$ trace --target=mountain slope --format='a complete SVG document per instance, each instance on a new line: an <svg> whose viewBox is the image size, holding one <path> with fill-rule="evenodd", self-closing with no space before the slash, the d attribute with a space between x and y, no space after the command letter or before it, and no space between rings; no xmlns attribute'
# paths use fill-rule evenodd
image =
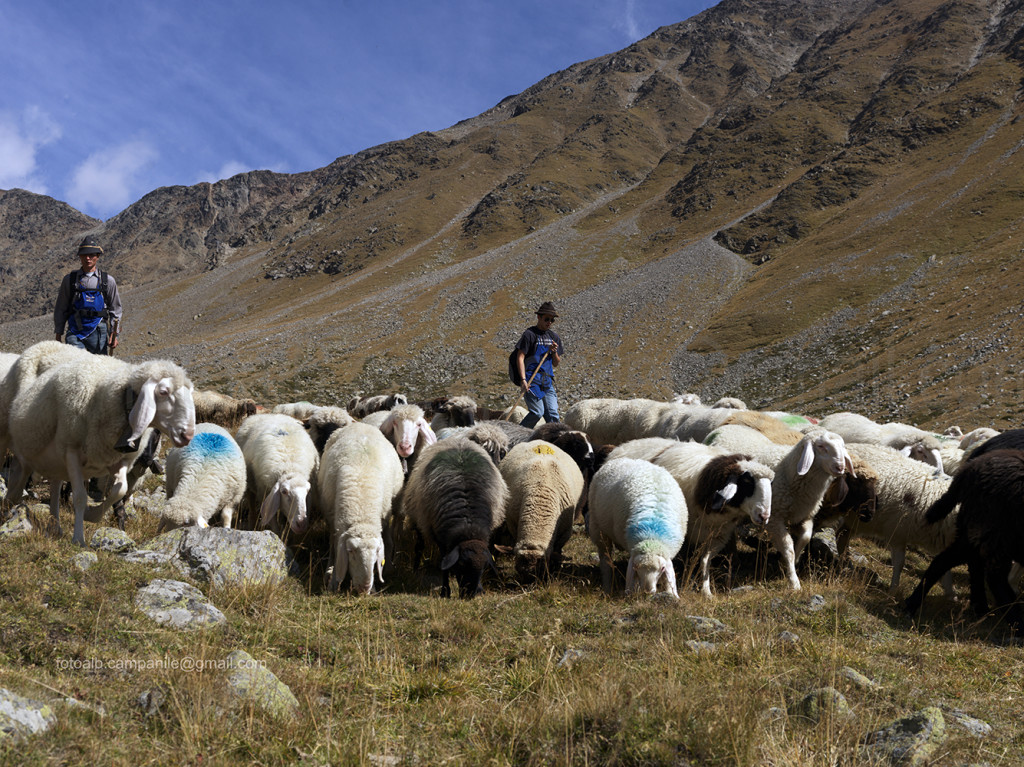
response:
<svg viewBox="0 0 1024 767"><path fill-rule="evenodd" d="M44 313L61 270L55 257L31 261L25 241L70 253L84 229L96 230L110 253L103 264L127 284L126 355L164 354L183 360L199 383L271 402L297 397L342 400L354 390L402 389L417 397L458 390L490 403L509 393L503 358L541 300L556 301L569 354L560 373L563 401L606 395L669 397L673 391L737 395L756 405L824 412L846 408L938 426L1016 424L1022 239L1021 102L1024 2L938 0L770 1L727 0L692 19L663 29L622 51L575 65L449 129L375 147L305 174L250 173L211 185L157 190L104 224L54 213L62 203L30 195L52 223L17 236L3 223L0 252L16 269L4 277L26 302L2 309L4 318ZM4 348L17 349L50 333L45 317L3 325ZM28 193L0 197L0 223Z"/></svg>

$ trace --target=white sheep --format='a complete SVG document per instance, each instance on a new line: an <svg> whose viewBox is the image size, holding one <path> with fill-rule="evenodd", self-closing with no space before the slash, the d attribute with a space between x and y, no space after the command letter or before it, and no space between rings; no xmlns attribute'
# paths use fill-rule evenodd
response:
<svg viewBox="0 0 1024 767"><path fill-rule="evenodd" d="M767 526L769 537L781 556L783 570L792 589L799 590L801 586L796 571L796 562L811 538L815 516L832 481L854 471L852 461L842 438L838 434L819 428L808 432L797 445L790 447L772 444L758 432L743 426L728 425L715 430L707 439L714 446L751 455L757 461L773 469L776 475L772 483L772 514Z"/></svg>
<svg viewBox="0 0 1024 767"><path fill-rule="evenodd" d="M949 488L951 480L949 476L938 476L924 463L907 457L893 448L872 444L847 443L847 448L852 456L868 464L877 473L875 510L870 521L852 520L845 523L838 536L840 547L845 550L845 542L851 537L860 537L872 540L889 549L892 563L891 592L895 593L898 588L908 546L917 546L932 555L938 554L951 544L955 536L955 514L934 525L925 524L925 513ZM947 596L952 596L952 576L947 574L942 581Z"/></svg>
<svg viewBox="0 0 1024 767"><path fill-rule="evenodd" d="M355 395L347 405L347 412L356 419L360 419L372 413L382 411L389 411L398 405L407 404L408 400L406 396L398 393L388 395L382 394L367 396Z"/></svg>
<svg viewBox="0 0 1024 767"><path fill-rule="evenodd" d="M649 438L628 442L612 451L609 460L625 457L647 460L668 470L683 492L688 512L688 544L700 557L702 594L711 597L710 560L731 541L737 527L747 519L762 528L771 517L773 470L743 455L694 442L683 443L661 438Z"/></svg>
<svg viewBox="0 0 1024 767"><path fill-rule="evenodd" d="M838 434L848 443L877 444L905 451L905 454L934 466L936 474L943 474L943 458L940 452L941 446L944 442L956 445L955 441L910 425L896 422L880 424L858 413L846 412L838 412L824 417L820 422L820 427Z"/></svg>
<svg viewBox="0 0 1024 767"><path fill-rule="evenodd" d="M167 454L165 475L167 502L162 512L158 532L192 524L202 528L208 527L211 518L220 512L224 528L230 528L233 514L241 502L246 488L246 465L241 449L228 431L214 423L201 423L196 426L195 435L187 446L171 448Z"/></svg>
<svg viewBox="0 0 1024 767"><path fill-rule="evenodd" d="M393 444L407 473L411 470L417 457L425 447L437 442L436 436L425 418L422 408L413 404L398 405L390 411L380 426L380 430Z"/></svg>
<svg viewBox="0 0 1024 767"><path fill-rule="evenodd" d="M626 593L636 590L654 594L662 580L668 592L679 597L672 560L680 550L686 534L687 506L681 489L666 469L646 461L630 458L608 460L595 474L589 488L589 534L599 552L602 585L606 593L611 593L613 574L612 555L616 547L629 553L626 584Z"/></svg>
<svg viewBox="0 0 1024 767"><path fill-rule="evenodd" d="M390 527L393 509L402 491L404 476L399 458L389 441L377 428L361 423L354 423L335 432L327 442L318 471L318 488L320 504L331 531L331 590L337 590L348 575L352 589L359 593L372 593L375 584L374 572L382 583L385 557L391 555Z"/></svg>
<svg viewBox="0 0 1024 767"><path fill-rule="evenodd" d="M300 422L288 415L270 413L251 416L244 421L236 433L236 439L241 448L246 461L248 480L247 498L250 502L250 515L260 503L257 520L250 517L250 526L268 527L278 532L277 517L279 511L283 511L288 520L290 529L298 535L307 531L310 522L315 480L319 465L319 455L314 444Z"/></svg>
<svg viewBox="0 0 1024 767"><path fill-rule="evenodd" d="M561 552L571 535L574 515L584 490L584 477L573 458L558 447L545 441L535 440L515 445L501 462L499 468L509 491L509 498L505 508L505 525L515 539L514 552L516 572L524 579L547 576L557 570L561 561Z"/></svg>
<svg viewBox="0 0 1024 767"><path fill-rule="evenodd" d="M692 406L638 398L626 400L609 398L584 399L571 406L564 414L563 421L573 429L585 432L594 444L621 444L629 440L652 436L672 436L654 432L663 414L688 414Z"/></svg>
<svg viewBox="0 0 1024 767"><path fill-rule="evenodd" d="M187 446L195 431L192 383L178 365L161 359L131 365L116 358L85 353L46 370L19 391L11 406L9 426L12 450L22 467L21 478L11 492L12 502L19 501L29 473L36 472L50 480L51 510L59 534L59 485L63 480L71 483L75 510L74 543L85 545L83 521L87 505L86 478L114 475L116 480L101 509L101 514L124 496L127 489L127 471L145 446L141 439L144 431L151 425L169 438L176 447Z"/></svg>
<svg viewBox="0 0 1024 767"><path fill-rule="evenodd" d="M295 402L279 404L273 407L272 413L288 415L298 420L303 420L309 416L315 408L320 407L307 401L299 401Z"/></svg>

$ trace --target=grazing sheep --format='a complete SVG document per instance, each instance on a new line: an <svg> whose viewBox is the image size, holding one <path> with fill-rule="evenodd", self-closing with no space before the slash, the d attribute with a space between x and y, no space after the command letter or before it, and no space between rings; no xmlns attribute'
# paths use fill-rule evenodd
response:
<svg viewBox="0 0 1024 767"><path fill-rule="evenodd" d="M543 440L535 440L516 445L508 454L499 467L509 491L509 498L505 510L505 525L515 538L514 552L516 573L526 580L550 575L560 567L562 549L571 536L574 515L584 490L584 477L573 459L561 449Z"/></svg>
<svg viewBox="0 0 1024 767"><path fill-rule="evenodd" d="M964 435L959 442L959 446L962 450L967 451L1002 433L989 427L979 427Z"/></svg>
<svg viewBox="0 0 1024 767"><path fill-rule="evenodd" d="M335 432L327 442L318 471L318 489L321 505L331 531L331 553L332 571L329 588L337 591L348 575L353 591L366 594L373 592L375 583L374 576L382 583L385 556L391 554L390 527L393 509L402 491L404 476L399 458L388 440L377 428L361 423L354 423Z"/></svg>
<svg viewBox="0 0 1024 767"><path fill-rule="evenodd" d="M841 553L845 551L848 540L855 537L870 539L889 549L892 566L890 592L895 593L898 589L908 546L914 546L934 555L946 548L952 540L954 532L953 519L943 525L930 526L925 524L924 516L928 508L944 494L950 485L949 477L935 475L928 465L905 456L898 450L880 445L849 443L845 446L856 465L861 462L867 464L877 477L875 507L871 520L854 520L849 518L838 531L837 542ZM952 596L951 577L946 583L947 593Z"/></svg>
<svg viewBox="0 0 1024 767"><path fill-rule="evenodd" d="M18 392L11 406L9 426L12 450L22 468L18 481L10 492L11 503L19 501L29 474L34 471L50 479L51 509L59 533L59 482L70 481L75 509L74 543L85 546L83 521L87 505L86 479L114 474L116 480L101 509L101 515L127 491L127 471L144 447L141 437L150 425L169 437L176 447L185 447L196 431L191 382L177 364L160 359L132 365L112 357L84 353L46 370Z"/></svg>
<svg viewBox="0 0 1024 767"><path fill-rule="evenodd" d="M860 414L849 412L839 412L827 416L820 421L821 428L837 433L848 443L876 444L907 451L908 456L912 452L915 457L935 467L935 474L942 474L944 470L940 447L943 442L952 442L938 435L910 425L894 422L880 424Z"/></svg>
<svg viewBox="0 0 1024 767"><path fill-rule="evenodd" d="M1008 579L1014 563L1024 561L1024 451L1009 449L991 450L967 462L953 479L946 493L929 508L925 515L926 523L935 524L950 516L959 504L953 542L933 559L917 587L905 603L906 610L914 616L919 612L925 596L935 582L953 567L966 562L969 568L972 606L978 616L988 612L988 602L984 587L987 580L997 607L1005 608L1007 621L1016 632L1024 631L1024 619Z"/></svg>
<svg viewBox="0 0 1024 767"><path fill-rule="evenodd" d="M662 402L646 399L587 399L575 404L566 411L563 421L572 428L586 433L594 444L621 444L630 440L656 436L672 438L682 423L696 412L709 409L704 407ZM723 413L731 414L737 412L731 409L722 409Z"/></svg>
<svg viewBox="0 0 1024 767"><path fill-rule="evenodd" d="M307 418L302 420L303 425L320 454L324 451L327 441L336 430L354 423L353 417L343 408L332 406L321 406L314 409Z"/></svg>
<svg viewBox="0 0 1024 767"><path fill-rule="evenodd" d="M747 456L692 442L682 443L662 438L649 438L629 442L615 449L608 461L623 457L643 459L665 468L679 485L686 500L689 522L688 544L700 556L701 574L701 591L706 596L712 596L710 581L710 562L732 539L737 526L748 519L758 527L763 527L771 516L773 471Z"/></svg>
<svg viewBox="0 0 1024 767"><path fill-rule="evenodd" d="M423 410L418 405L406 404L397 406L390 411L380 426L380 430L392 442L402 462L406 474L410 473L417 457L426 447L437 442L436 436L425 419Z"/></svg>
<svg viewBox="0 0 1024 767"><path fill-rule="evenodd" d="M443 428L454 427L466 427L473 426L476 422L477 403L471 397L465 396L455 396L436 400L433 409L433 415L430 425L435 432Z"/></svg>
<svg viewBox="0 0 1024 767"><path fill-rule="evenodd" d="M979 442L969 453L969 458L972 460L994 450L1014 449L1015 450L1024 449L1024 429L1010 429Z"/></svg>
<svg viewBox="0 0 1024 767"><path fill-rule="evenodd" d="M193 394L196 412L196 423L213 423L234 431L246 417L253 415L257 412L257 405L253 399L239 399L211 390L196 390Z"/></svg>
<svg viewBox="0 0 1024 767"><path fill-rule="evenodd" d="M308 417L317 406L307 401L300 401L296 402L286 403L279 404L273 407L271 412L274 414L282 414L290 416L301 421Z"/></svg>
<svg viewBox="0 0 1024 767"><path fill-rule="evenodd" d="M756 411L743 410L726 416L721 425L742 425L757 430L775 444L786 445L795 445L803 438L803 433L792 427L779 418L773 415ZM703 441L707 436L706 436L698 441Z"/></svg>
<svg viewBox="0 0 1024 767"><path fill-rule="evenodd" d="M210 519L220 512L224 528L230 528L233 513L242 500L246 485L246 465L242 452L232 436L223 427L210 423L201 423L196 426L194 439L186 446L173 448L168 452L166 464L166 490L167 502L162 512L158 532L188 525L196 525L201 528L207 527Z"/></svg>
<svg viewBox="0 0 1024 767"><path fill-rule="evenodd" d="M729 425L715 430L707 439L712 445L749 454L757 461L773 469L776 475L772 483L772 514L767 526L770 539L781 556L783 570L792 589L797 590L801 588L795 564L813 534L814 518L832 481L837 478L841 482L845 472L853 473L853 464L842 437L825 429L817 428L809 431L798 444L791 447L773 444L758 432L743 426Z"/></svg>
<svg viewBox="0 0 1024 767"><path fill-rule="evenodd" d="M372 413L382 411L389 411L400 405L409 404L406 396L399 393L387 395L382 394L365 397L357 395L350 400L347 406L347 411L354 419L361 419Z"/></svg>
<svg viewBox="0 0 1024 767"><path fill-rule="evenodd" d="M464 438L454 437L427 447L410 473L402 498L403 515L413 523L419 534L413 566L420 561L424 542L435 545L439 552L439 565L443 575L442 596L450 596L450 575L455 576L462 597L471 597L483 592L482 579L485 568L494 566L488 545L492 534L503 522L509 492L498 469L482 447Z"/></svg>
<svg viewBox="0 0 1024 767"><path fill-rule="evenodd" d="M269 527L278 533L277 512L284 512L291 531L297 534L305 533L311 520L310 508L319 461L319 455L314 444L299 421L285 413L256 414L246 419L236 433L236 439L242 450L246 462L248 478L246 499L250 514L249 524L253 528ZM258 516L254 515L258 503Z"/></svg>
<svg viewBox="0 0 1024 767"><path fill-rule="evenodd" d="M613 570L612 558L615 547L629 552L626 583L626 594L637 590L651 595L657 591L659 583L664 582L667 591L678 598L678 592L672 560L680 550L686 534L687 506L681 489L666 469L646 461L630 458L610 459L595 475L589 489L589 534L599 553L603 589L608 595L612 592Z"/></svg>

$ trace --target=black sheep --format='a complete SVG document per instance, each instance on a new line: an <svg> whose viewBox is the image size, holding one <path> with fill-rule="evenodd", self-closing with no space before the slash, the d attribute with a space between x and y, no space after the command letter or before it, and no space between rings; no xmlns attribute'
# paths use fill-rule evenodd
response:
<svg viewBox="0 0 1024 767"><path fill-rule="evenodd" d="M986 579L998 607L1006 607L1006 619L1016 631L1024 630L1024 618L1008 580L1014 562L1024 562L1024 451L1002 449L983 453L965 463L946 492L926 513L926 522L932 524L948 516L959 503L960 507L956 521L956 533L953 543L933 559L915 590L904 604L911 615L917 614L929 589L951 568L966 563L969 569L972 607L979 617L988 612L988 603L984 588Z"/></svg>
<svg viewBox="0 0 1024 767"><path fill-rule="evenodd" d="M411 472L403 493L403 512L415 525L420 535L413 564L418 566L424 542L436 544L440 554L440 565L443 575L442 596L450 596L450 576L455 575L462 597L471 597L482 592L483 571L494 564L488 547L492 533L503 523L508 490L500 473L488 453L477 444L462 437L453 437L436 443L425 450Z"/></svg>

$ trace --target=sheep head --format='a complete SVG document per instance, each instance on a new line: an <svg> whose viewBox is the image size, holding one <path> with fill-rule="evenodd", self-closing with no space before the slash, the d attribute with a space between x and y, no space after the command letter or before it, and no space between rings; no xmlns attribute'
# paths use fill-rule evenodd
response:
<svg viewBox="0 0 1024 767"><path fill-rule="evenodd" d="M336 560L330 586L331 590L337 590L347 575L350 579L350 589L363 595L372 593L375 583L375 572L377 581L383 583L384 543L382 538L364 538L344 536L336 551Z"/></svg>
<svg viewBox="0 0 1024 767"><path fill-rule="evenodd" d="M817 465L822 471L834 477L842 474L847 471L854 477L855 473L852 459L846 450L844 440L840 435L824 430L816 430L804 437L797 448L801 450L800 459L798 463L797 474L802 476L808 473L813 465Z"/></svg>
<svg viewBox="0 0 1024 767"><path fill-rule="evenodd" d="M169 437L176 447L185 447L195 434L195 407L192 394L193 386L180 367L169 362L151 361L139 365L129 378L129 390L136 397L128 416L130 434L127 439L127 453L138 450L141 437L146 428L151 426Z"/></svg>
<svg viewBox="0 0 1024 767"><path fill-rule="evenodd" d="M656 594L660 581L665 581L667 591L678 599L678 593L673 565L671 561L663 556L647 552L640 552L632 554L627 565L626 588L627 594L637 591L649 594Z"/></svg>
<svg viewBox="0 0 1024 767"><path fill-rule="evenodd" d="M447 586L449 576L454 573L462 598L470 598L483 593L482 578L485 569L494 565L486 541L478 540L468 540L460 543L444 556L441 562L445 585L441 591L446 596L450 593Z"/></svg>

